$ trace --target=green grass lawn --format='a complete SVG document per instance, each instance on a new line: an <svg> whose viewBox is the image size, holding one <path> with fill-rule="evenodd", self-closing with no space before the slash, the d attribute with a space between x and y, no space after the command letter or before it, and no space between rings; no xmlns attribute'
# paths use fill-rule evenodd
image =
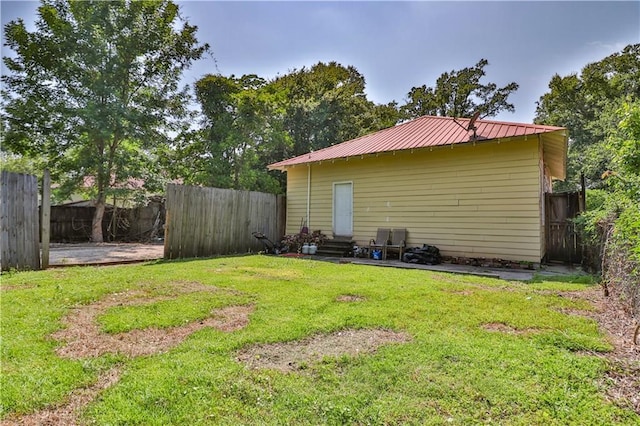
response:
<svg viewBox="0 0 640 426"><path fill-rule="evenodd" d="M89 424L165 425L228 424L519 424L640 424L640 416L608 401L604 394L606 362L587 353L611 349L593 321L584 317L562 313L561 309L592 310L588 302L561 297L549 290L584 290L590 284L544 281L527 284L478 277L261 256L250 256L96 268L86 267L2 275L1 312L2 360L1 413L5 419L65 404L73 392L90 386L104 373L119 365L120 379L81 409L79 422ZM143 329L173 327L205 319L211 311L225 306L252 305L248 325L233 332L207 327L197 330L181 343L161 353L135 357L114 353L76 359L60 357L55 351L63 344L52 338L72 309L124 293L137 295L141 303L109 307L96 318L102 333L117 333ZM346 329L382 329L408 333L409 342L384 345L373 353L327 357L290 372L250 368L236 360L238 352L253 345L293 341ZM359 300L347 302L337 299L343 295L359 296ZM502 326L500 330L486 329L486 324ZM216 286L216 291L203 291L203 286Z"/></svg>

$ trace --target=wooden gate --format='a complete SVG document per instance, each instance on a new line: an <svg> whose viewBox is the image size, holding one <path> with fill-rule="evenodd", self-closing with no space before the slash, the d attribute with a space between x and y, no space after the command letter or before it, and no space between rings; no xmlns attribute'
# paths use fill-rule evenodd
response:
<svg viewBox="0 0 640 426"><path fill-rule="evenodd" d="M581 242L579 236L571 219L577 217L584 209L584 192L568 192L566 193L549 193L545 194L545 215L546 261L560 261L568 263L580 263L582 260Z"/></svg>

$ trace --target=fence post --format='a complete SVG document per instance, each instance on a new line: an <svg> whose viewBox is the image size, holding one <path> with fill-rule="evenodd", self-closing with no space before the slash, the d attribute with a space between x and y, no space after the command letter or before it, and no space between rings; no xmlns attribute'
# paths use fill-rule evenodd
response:
<svg viewBox="0 0 640 426"><path fill-rule="evenodd" d="M42 185L41 208L41 248L42 252L41 256L41 268L44 269L48 268L50 258L49 254L50 236L51 208L51 204L50 200L51 196L51 182L49 169L44 171Z"/></svg>
<svg viewBox="0 0 640 426"><path fill-rule="evenodd" d="M0 261L2 270L9 269L10 265L10 234L9 220L10 213L9 204L9 173L2 170L0 178Z"/></svg>

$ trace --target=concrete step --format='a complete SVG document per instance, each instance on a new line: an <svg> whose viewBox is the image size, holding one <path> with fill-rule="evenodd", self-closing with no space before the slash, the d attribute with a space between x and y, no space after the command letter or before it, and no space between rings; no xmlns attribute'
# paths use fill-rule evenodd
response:
<svg viewBox="0 0 640 426"><path fill-rule="evenodd" d="M342 257L348 255L352 248L354 242L349 240L337 240L328 240L323 243L322 246L318 247L317 254L323 256Z"/></svg>

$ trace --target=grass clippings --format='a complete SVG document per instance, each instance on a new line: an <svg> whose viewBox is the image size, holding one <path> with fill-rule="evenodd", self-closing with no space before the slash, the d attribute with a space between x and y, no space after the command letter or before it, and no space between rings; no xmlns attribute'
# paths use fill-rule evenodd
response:
<svg viewBox="0 0 640 426"><path fill-rule="evenodd" d="M375 329L352 330L348 329L330 334L319 334L303 340L283 343L276 343L251 346L239 352L236 359L253 369L273 369L285 372L290 372L298 370L305 365L321 361L324 357L356 356L362 354L375 352L380 346L393 343L405 343L411 341L411 337L406 333L402 333L389 330Z"/></svg>
<svg viewBox="0 0 640 426"><path fill-rule="evenodd" d="M452 289L452 290L445 291L447 292L454 295L467 296L471 296L475 294L475 292L467 289L465 290Z"/></svg>
<svg viewBox="0 0 640 426"><path fill-rule="evenodd" d="M2 292L6 292L16 290L22 290L26 289L35 288L35 285L29 285L11 286L6 285L1 287L0 286L0 291Z"/></svg>

